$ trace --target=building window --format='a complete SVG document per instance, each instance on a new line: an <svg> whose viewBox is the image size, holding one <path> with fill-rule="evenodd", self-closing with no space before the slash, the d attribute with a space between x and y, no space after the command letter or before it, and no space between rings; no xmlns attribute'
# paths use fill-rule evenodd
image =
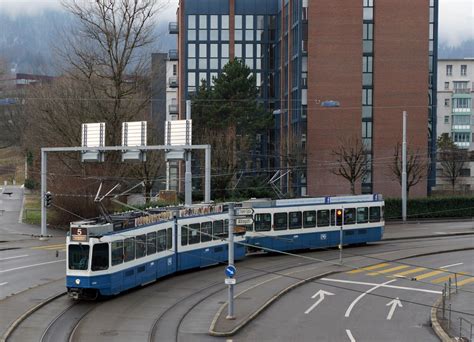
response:
<svg viewBox="0 0 474 342"><path fill-rule="evenodd" d="M188 18L188 29L196 29L196 16L194 15L189 15Z"/></svg>
<svg viewBox="0 0 474 342"><path fill-rule="evenodd" d="M461 72L461 76L466 76L467 74L467 65L461 65L461 70L460 68Z"/></svg>
<svg viewBox="0 0 474 342"><path fill-rule="evenodd" d="M177 65L175 64L173 64L172 69L173 69L172 74L173 72L173 76L176 76L177 72Z"/></svg>
<svg viewBox="0 0 474 342"><path fill-rule="evenodd" d="M450 99L445 99L444 103L445 107L449 107L450 105Z"/></svg>
<svg viewBox="0 0 474 342"><path fill-rule="evenodd" d="M372 89L363 89L362 94L362 104L365 105L372 105Z"/></svg>
<svg viewBox="0 0 474 342"><path fill-rule="evenodd" d="M446 65L446 75L448 76L452 76L452 65Z"/></svg>
<svg viewBox="0 0 474 342"><path fill-rule="evenodd" d="M213 29L218 29L218 16L216 15L211 15L210 18L210 28Z"/></svg>
<svg viewBox="0 0 474 342"><path fill-rule="evenodd" d="M444 85L444 89L447 90L449 89L449 82L445 82Z"/></svg>
<svg viewBox="0 0 474 342"><path fill-rule="evenodd" d="M449 124L449 116L444 116L444 122L445 124Z"/></svg>
<svg viewBox="0 0 474 342"><path fill-rule="evenodd" d="M466 109L470 108L470 99L468 98L454 98L453 101L453 109L461 108Z"/></svg>
<svg viewBox="0 0 474 342"><path fill-rule="evenodd" d="M466 143L470 142L470 133L468 132L464 132L462 133L453 133L453 141L456 142L461 142Z"/></svg>

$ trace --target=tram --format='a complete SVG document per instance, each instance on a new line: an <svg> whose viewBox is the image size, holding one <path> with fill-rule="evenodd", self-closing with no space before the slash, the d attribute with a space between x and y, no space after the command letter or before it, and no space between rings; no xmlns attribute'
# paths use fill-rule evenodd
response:
<svg viewBox="0 0 474 342"><path fill-rule="evenodd" d="M95 299L99 296L113 296L129 289L147 284L165 276L189 269L195 269L226 262L228 257L228 244L226 240L229 224L229 214L227 204L201 205L185 208L154 209L146 213L130 212L112 216L107 221L100 219L72 222L67 239L67 270L66 283L68 294L75 299ZM273 252L338 246L342 232L342 244L358 244L382 240L384 225L383 213L384 203L381 195L361 195L281 200L255 199L242 202L241 207L251 209L254 224L238 227L239 234L235 236L234 260L242 260L249 250L259 249ZM335 214L337 210L344 212L340 217Z"/></svg>

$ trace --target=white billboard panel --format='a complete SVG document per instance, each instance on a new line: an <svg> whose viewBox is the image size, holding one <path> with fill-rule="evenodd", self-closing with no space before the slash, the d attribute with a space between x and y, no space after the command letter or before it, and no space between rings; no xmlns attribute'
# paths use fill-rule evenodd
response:
<svg viewBox="0 0 474 342"><path fill-rule="evenodd" d="M101 147L105 146L105 123L86 123L82 125L82 147Z"/></svg>
<svg viewBox="0 0 474 342"><path fill-rule="evenodd" d="M122 146L146 146L147 140L147 121L137 121L135 122L124 122L122 125Z"/></svg>
<svg viewBox="0 0 474 342"><path fill-rule="evenodd" d="M192 120L174 120L170 121L165 121L165 145L177 146L184 145L192 145Z"/></svg>

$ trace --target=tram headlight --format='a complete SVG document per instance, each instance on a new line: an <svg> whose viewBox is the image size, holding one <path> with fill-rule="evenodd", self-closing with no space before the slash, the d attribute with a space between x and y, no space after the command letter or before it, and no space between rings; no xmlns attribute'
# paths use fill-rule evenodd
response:
<svg viewBox="0 0 474 342"><path fill-rule="evenodd" d="M75 282L78 286L79 285L81 281L80 279L76 279Z"/></svg>

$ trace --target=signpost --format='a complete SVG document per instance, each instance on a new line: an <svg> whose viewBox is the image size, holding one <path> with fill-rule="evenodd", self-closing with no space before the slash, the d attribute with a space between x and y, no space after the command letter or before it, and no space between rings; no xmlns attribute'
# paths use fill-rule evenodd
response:
<svg viewBox="0 0 474 342"><path fill-rule="evenodd" d="M236 225L249 225L253 224L254 221L253 218L249 217L250 218L236 218Z"/></svg>
<svg viewBox="0 0 474 342"><path fill-rule="evenodd" d="M225 282L228 286L228 314L226 318L227 319L231 320L235 319L234 312L234 287L236 280L232 277L236 274L236 269L234 265L234 226L235 222L234 211L234 203L229 203L228 207L229 215L228 243L228 265L226 268L225 273L229 277L225 279Z"/></svg>

